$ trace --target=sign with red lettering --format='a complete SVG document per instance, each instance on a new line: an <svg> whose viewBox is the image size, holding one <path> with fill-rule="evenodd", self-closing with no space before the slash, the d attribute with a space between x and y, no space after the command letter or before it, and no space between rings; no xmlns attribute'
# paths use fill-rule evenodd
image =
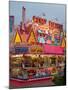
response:
<svg viewBox="0 0 68 90"><path fill-rule="evenodd" d="M46 24L46 19L34 16L33 17L33 22L40 24Z"/></svg>
<svg viewBox="0 0 68 90"><path fill-rule="evenodd" d="M63 29L63 25L50 21L49 22L49 29L51 29L52 30L56 28L57 29L63 30L61 29Z"/></svg>

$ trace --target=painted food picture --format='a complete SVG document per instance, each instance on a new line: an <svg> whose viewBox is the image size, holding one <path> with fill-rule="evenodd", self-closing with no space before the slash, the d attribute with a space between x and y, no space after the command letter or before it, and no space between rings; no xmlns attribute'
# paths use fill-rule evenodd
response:
<svg viewBox="0 0 68 90"><path fill-rule="evenodd" d="M9 66L9 70L10 74L9 79L10 88L16 88L35 87L40 87L45 86L43 87L50 86L61 86L66 85L66 5L64 4L39 3L33 2L14 1L10 1L9 4L9 61L10 65Z"/></svg>

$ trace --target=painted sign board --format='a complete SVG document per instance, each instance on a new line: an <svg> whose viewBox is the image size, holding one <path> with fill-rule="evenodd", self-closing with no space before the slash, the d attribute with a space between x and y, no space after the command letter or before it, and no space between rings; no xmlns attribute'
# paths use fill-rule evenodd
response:
<svg viewBox="0 0 68 90"><path fill-rule="evenodd" d="M28 51L28 47L15 47L15 52L16 54L27 53Z"/></svg>

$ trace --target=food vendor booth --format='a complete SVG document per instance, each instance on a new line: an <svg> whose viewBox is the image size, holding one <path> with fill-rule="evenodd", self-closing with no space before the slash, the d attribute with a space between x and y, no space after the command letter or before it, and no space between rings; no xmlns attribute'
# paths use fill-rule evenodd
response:
<svg viewBox="0 0 68 90"><path fill-rule="evenodd" d="M31 85L35 85L36 86L36 84L38 85L40 83L42 84L42 83L46 83L47 86L47 82L50 82L50 85L54 85L54 83L52 82L52 76L54 76L54 75L59 75L60 72L62 71L64 73L64 67L65 67L65 50L64 50L65 49L65 41L63 39L62 44L60 45L59 44L62 38L59 37L59 35L58 35L60 32L59 33L57 32L58 34L57 34L56 36L54 34L56 32L56 29L55 29L51 31L51 29L54 29L50 27L51 28L49 31L49 27L45 25L43 26L43 27L39 26L39 28L36 29L39 29L36 31L36 34L33 29L30 32L28 36L26 32L23 31L22 35L17 29L14 39L13 39L14 44L13 47L10 46L10 84L12 87L26 87L26 86L30 86L30 83ZM46 26L47 27L47 30L44 32L45 29L44 26ZM49 23L52 26L51 22ZM45 20L44 20L44 23L45 23ZM44 28L44 30L41 29ZM59 27L59 25L57 27ZM25 39L23 40L23 38ZM55 26L53 25L55 27L56 25ZM57 37L58 37L58 40ZM35 17L34 17L35 18ZM35 22L36 23L36 22ZM54 23L53 23L54 24ZM61 29L61 28L60 28ZM58 36L57 35L58 35ZM64 74L63 75L64 75Z"/></svg>

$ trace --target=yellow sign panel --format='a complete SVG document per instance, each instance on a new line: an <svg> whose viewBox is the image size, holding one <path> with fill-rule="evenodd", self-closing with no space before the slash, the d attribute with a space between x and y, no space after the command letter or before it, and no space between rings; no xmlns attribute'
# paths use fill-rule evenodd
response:
<svg viewBox="0 0 68 90"><path fill-rule="evenodd" d="M21 38L17 30L14 41L14 43L21 43Z"/></svg>
<svg viewBox="0 0 68 90"><path fill-rule="evenodd" d="M61 47L65 47L66 46L65 43L65 39L63 38L62 40Z"/></svg>
<svg viewBox="0 0 68 90"><path fill-rule="evenodd" d="M36 42L36 39L33 31L31 31L31 32L28 39L28 43L31 44Z"/></svg>

